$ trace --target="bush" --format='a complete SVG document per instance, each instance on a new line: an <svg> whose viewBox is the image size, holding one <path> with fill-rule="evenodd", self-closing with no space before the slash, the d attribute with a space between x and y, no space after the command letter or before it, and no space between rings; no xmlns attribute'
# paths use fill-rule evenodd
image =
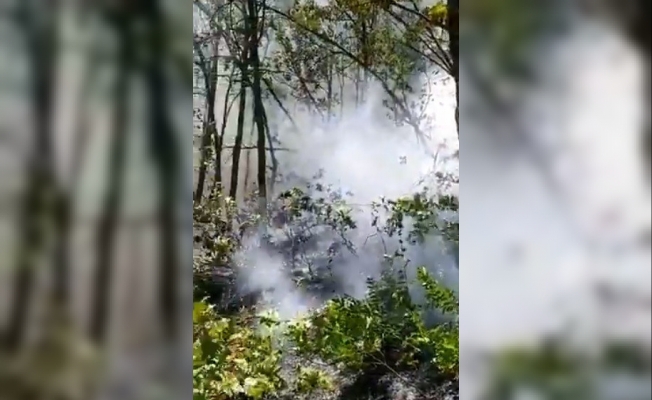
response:
<svg viewBox="0 0 652 400"><path fill-rule="evenodd" d="M280 375L281 352L274 347L272 337L255 331L251 326L252 322L240 317L221 317L215 313L214 308L203 301L194 303L193 316L193 375L194 391L193 400L224 400L243 395L253 399L260 399L267 395L275 393L285 385Z"/></svg>
<svg viewBox="0 0 652 400"><path fill-rule="evenodd" d="M220 317L213 307L204 302L196 302L193 313L194 333L193 369L195 399L224 400L243 395L247 398L258 399L278 394L284 389L290 388L298 394L308 394L318 390L332 390L332 380L324 370L299 367L296 372L296 380L292 385L280 376L284 349L289 354L297 354L307 360L318 358L337 367L341 371L351 374L374 371L379 374L417 368L425 365L441 379L457 380L459 357L457 321L430 327L425 326L421 313L428 308L436 308L450 312L457 311L457 300L452 292L438 284L422 267L418 276L427 293L428 303L420 306L413 303L407 295L407 282L393 282L386 279L370 284L370 293L367 299L338 298L330 301L322 308L304 317L291 321L280 321L269 316L245 317ZM387 299L382 293L391 288L395 294Z"/></svg>
<svg viewBox="0 0 652 400"><path fill-rule="evenodd" d="M406 242L417 244L435 229L447 240L457 242L457 222L441 217L442 211L457 211L457 200L446 196L435 200L422 193L409 198L381 201L373 206L374 224L379 234L399 237L400 249L386 257L387 265L381 279L368 281L368 293L364 299L337 297L326 302L322 307L292 321L281 321L271 313L255 315L251 310L234 315L227 314L209 297L195 303L193 314L194 399L226 400L310 396L319 391L332 392L336 387L337 376L353 377L368 374L379 376L417 370L447 382L457 382L459 358L458 335L458 301L455 293L441 284L423 266L417 269L416 282L408 281L404 268L394 268L394 264L405 267ZM292 190L281 195L285 220L327 226L331 231L342 232L356 227L341 197L314 199L302 191ZM223 237L215 232L228 226L222 221L214 222L226 214L222 212L212 213L203 209L195 211L202 219L201 242L217 240L219 245L196 265L198 294L210 295L203 273L216 263L228 264L232 253L238 248L239 236L228 233ZM409 289L414 285L421 286L425 295L425 302L417 303L411 298ZM427 324L424 315L434 311L445 316L445 322ZM288 375L285 360L298 357L297 365ZM313 365L317 359L330 368ZM406 230L406 219L411 220L411 228ZM345 234L338 237L345 243ZM269 220L274 223L274 212Z"/></svg>
<svg viewBox="0 0 652 400"><path fill-rule="evenodd" d="M427 292L428 304L419 306L413 303L409 296L407 282L393 280L388 277L378 282L370 282L369 297L363 300L340 298L329 301L324 308L290 324L288 334L299 353L308 356L315 356L353 372L372 369L393 371L406 368L412 368L422 363L428 363L438 374L453 379L457 377L458 363L458 326L457 321L426 328L423 318L423 312L430 308L444 309L451 312L457 310L457 300L452 292L442 287L424 269L420 267L418 277Z"/></svg>

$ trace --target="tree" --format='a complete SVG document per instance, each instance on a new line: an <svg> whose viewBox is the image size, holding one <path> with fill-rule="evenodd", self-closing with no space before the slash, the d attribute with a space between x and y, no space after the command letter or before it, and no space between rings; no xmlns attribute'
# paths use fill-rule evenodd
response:
<svg viewBox="0 0 652 400"><path fill-rule="evenodd" d="M242 165L243 152L249 152L245 134L248 125L254 131L257 168L256 181L261 211L277 178L277 163L275 155L276 132L269 127L282 118L293 121L288 103L301 104L310 112L329 120L340 116L346 104L356 107L363 103L365 90L372 79L380 84L387 99L385 103L397 123L411 126L418 138L425 138L421 119L411 103L416 91L414 87L415 78L425 74L432 65L450 74L458 89L459 41L457 31L458 2L439 3L425 8L415 0L408 2L361 0L334 0L319 4L313 0L297 0L288 7L273 0L257 0L234 2L195 0L194 4L207 23L207 31L195 33L195 61L206 92L206 116L203 121L201 140L201 160L194 203L200 203L204 192L208 161L212 141L216 185L222 182L223 165L230 163L228 196L238 198L243 169L248 170L249 161ZM231 104L228 98L222 111L222 128L219 136L212 127L217 119L211 83L218 76L227 87L227 93L236 93L238 108L234 136L225 135ZM232 148L230 160L224 158L223 149ZM459 95L455 121L459 124ZM352 83L353 93L347 93L347 82ZM250 179L245 172L245 183Z"/></svg>

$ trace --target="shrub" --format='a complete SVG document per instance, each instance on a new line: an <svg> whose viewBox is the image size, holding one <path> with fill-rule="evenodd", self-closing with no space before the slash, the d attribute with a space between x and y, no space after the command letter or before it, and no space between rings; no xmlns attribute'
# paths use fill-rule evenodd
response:
<svg viewBox="0 0 652 400"><path fill-rule="evenodd" d="M335 386L333 377L323 369L311 366L307 362L317 360L328 363L343 375L399 373L403 371L427 370L429 375L448 381L456 382L459 360L458 331L458 301L455 292L442 285L423 266L417 269L416 282L408 281L404 268L409 262L405 256L407 243L418 245L434 230L449 242L457 242L458 228L455 220L441 217L443 212L457 212L457 200L450 197L433 198L421 193L414 196L393 200L383 200L373 205L374 225L380 235L398 237L399 249L386 257L386 267L380 279L368 281L367 296L363 299L338 297L327 302L320 308L292 321L280 321L271 314L255 315L250 310L227 316L214 303L214 298L205 298L195 303L193 314L193 356L194 400L257 399L315 393L320 390L331 391ZM235 218L236 212L231 202L217 198L194 211L199 224L197 243L209 243L203 257L196 260L196 295L209 296L211 288L207 283L206 273L215 265L229 265L233 252L238 249L241 236L235 234L227 218ZM332 194L329 188L315 187L318 192L326 193L326 197L314 198L297 189L286 192L280 198L283 207L270 213L269 223L278 223L278 212L287 221L309 227L324 226L346 246L346 231L357 228L342 197ZM284 372L284 360L291 356L300 357L301 361L288 377ZM423 315L433 311L446 316L446 322L427 324ZM410 287L420 285L425 295L425 301L417 304L410 295ZM257 220L254 216L243 218L250 223Z"/></svg>
<svg viewBox="0 0 652 400"><path fill-rule="evenodd" d="M202 301L194 303L193 316L193 400L224 400L243 395L253 399L261 399L267 395L275 393L285 386L280 374L281 352L273 346L273 337L255 331L250 325L251 321L236 317L221 317L214 312L214 307Z"/></svg>
<svg viewBox="0 0 652 400"><path fill-rule="evenodd" d="M428 363L439 374L448 378L455 378L458 370L458 321L429 327L424 324L423 312L433 308L453 312L457 311L457 301L453 293L436 282L424 268L419 268L418 280L426 289L428 304L417 305L409 298L407 281L386 276L381 281L369 283L369 296L362 301L346 297L331 300L321 309L289 325L288 333L297 352L306 356L315 356L353 372L370 369L390 371L400 369L412 368L422 363Z"/></svg>
<svg viewBox="0 0 652 400"><path fill-rule="evenodd" d="M270 317L220 317L213 307L204 302L196 302L193 311L194 336L193 357L194 399L226 400L241 394L254 400L274 395L291 386L298 393L309 393L319 390L330 390L334 387L331 378L322 369L298 367L295 374L297 380L292 385L281 377L282 344L290 345L285 349L308 360L318 358L337 367L345 373L353 374L371 371L382 373L416 368L425 365L440 378L456 381L459 359L457 321L430 327L424 324L421 312L430 307L453 312L457 311L457 301L453 293L440 285L422 268L418 273L419 281L426 289L428 304L416 305L407 297L407 282L384 280L370 284L370 294L364 301L345 297L329 301L323 308L296 320L282 322ZM396 290L389 300L380 293L391 287Z"/></svg>

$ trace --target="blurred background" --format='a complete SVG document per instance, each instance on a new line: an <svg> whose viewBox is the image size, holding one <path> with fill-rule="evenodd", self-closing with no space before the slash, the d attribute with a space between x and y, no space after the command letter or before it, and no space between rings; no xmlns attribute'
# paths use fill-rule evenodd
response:
<svg viewBox="0 0 652 400"><path fill-rule="evenodd" d="M1 151L0 328L0 399L180 398L191 393L190 326L189 306L191 299L191 169L192 83L191 6L172 1L98 2L59 1L0 1L0 147Z"/></svg>
<svg viewBox="0 0 652 400"><path fill-rule="evenodd" d="M561 398L650 399L650 391L650 137L649 112L650 69L650 43L649 2L573 1L495 1L463 2L460 21L460 182L460 389L462 398Z"/></svg>
<svg viewBox="0 0 652 400"><path fill-rule="evenodd" d="M277 131L308 127L316 132L310 140L293 138L286 143L305 150L296 156L278 156L280 171L313 173L305 167L328 167L329 177L355 192L361 203L383 193L401 197L422 174L445 174L460 202L459 257L438 255L436 268L450 273L443 280L460 291L460 389L463 398L650 399L650 247L649 2L598 0L485 0L446 3L447 13L427 16L447 21L446 69L439 59L418 57L409 85L430 88L415 98L435 98L432 103L394 97L388 110L384 96L394 92L372 78L367 98L378 99L378 107L363 106L357 86L342 91L342 104L338 125L312 115L306 104L323 109L304 86L291 89L299 93L287 120L278 121ZM157 0L80 2L71 1L1 0L0 5L0 275L0 399L135 399L191 396L192 197L199 180L203 127L210 117L193 110L204 106L207 71L199 53L210 54L211 34L221 24L212 24L228 2L181 2ZM389 135L407 130L444 155L434 159L420 148ZM247 290L277 287L276 275L249 275ZM310 306L302 299L277 298L283 287L268 301L282 301L288 314ZM236 196L243 197L255 174L245 172L239 189L227 179ZM455 57L456 15L459 9L459 55ZM406 157L410 161L403 170L388 162ZM275 6L279 16L294 5L281 2ZM413 257L431 260L430 247ZM300 62L324 53L321 46ZM224 161L224 175L231 171L232 161ZM355 296L357 285L341 290ZM361 134L359 141L349 141L353 131ZM404 119L413 112L426 118ZM229 104L227 93L216 104ZM380 121L389 113L392 125Z"/></svg>

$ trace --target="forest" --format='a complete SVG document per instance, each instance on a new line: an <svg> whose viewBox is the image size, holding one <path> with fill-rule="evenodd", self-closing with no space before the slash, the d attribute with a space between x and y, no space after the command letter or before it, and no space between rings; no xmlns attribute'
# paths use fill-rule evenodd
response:
<svg viewBox="0 0 652 400"><path fill-rule="evenodd" d="M195 0L193 42L194 76L195 152L193 229L194 233L193 385L195 399L449 399L458 398L458 299L457 295L458 201L457 197L458 65L458 1L427 3L366 0L291 1L257 0L219 1Z"/></svg>
<svg viewBox="0 0 652 400"><path fill-rule="evenodd" d="M480 126L475 142L516 150L516 142L544 176L547 168L531 139L538 127L517 115L528 107L521 103L547 84L545 55L580 31L596 17L585 9L567 19L557 18L577 4L570 2L527 3L508 0L477 2L465 9L466 30L460 31L458 1L314 0L245 0L229 2L195 0L194 40L195 146L194 205L194 241L193 380L195 399L459 399L460 382L459 220L460 34L464 32L466 99L500 121L506 136L483 137L496 127ZM571 323L559 332L545 332L537 343L513 343L488 354L474 354L466 349L464 365L483 369L483 389L474 394L470 374L465 379L465 396L489 400L514 398L589 399L632 391L632 398L647 398L636 382L649 370L649 352L620 337L603 337L597 350L573 339ZM621 30L621 36L639 49L647 36L640 19L609 3L602 17ZM626 375L638 378L622 383L621 392L613 385Z"/></svg>
<svg viewBox="0 0 652 400"><path fill-rule="evenodd" d="M0 244L0 399L171 399L242 400L257 399L422 400L464 398L650 399L649 323L641 330L632 309L649 319L649 291L640 294L607 275L584 279L595 272L625 272L638 284L650 282L622 267L635 266L649 274L649 213L642 235L613 229L611 213L603 237L590 228L573 234L542 206L553 202L560 214L579 208L597 222L618 202L588 207L608 191L626 199L641 165L623 144L650 143L649 120L638 125L629 110L649 76L637 83L635 63L649 71L649 59L639 60L637 52L649 52L646 1L629 8L608 0L531 2L496 0L465 3L463 24L458 23L458 1L378 0L195 0L191 3L146 0L127 2L7 2L0 10L0 148L2 161ZM555 176L548 156L563 155L594 172L575 180L565 169ZM459 161L460 136L465 143L465 223L460 222ZM556 182L579 188L580 201L563 204ZM561 290L572 312L566 315L546 287ZM538 340L522 342L522 327L535 329ZM582 155L595 152L602 145L612 162ZM499 330L504 339L475 350L472 341L491 343ZM464 225L464 262L460 261L460 224ZM632 321L646 339L630 338ZM644 148L644 166L649 179L649 148ZM604 95L609 86L625 89L618 95ZM560 321L557 331L537 322ZM638 213L637 202L619 207ZM578 253L551 246L573 247L573 235ZM502 251L514 256L506 267ZM465 77L460 104L460 70ZM538 175L548 190L535 187Z"/></svg>

